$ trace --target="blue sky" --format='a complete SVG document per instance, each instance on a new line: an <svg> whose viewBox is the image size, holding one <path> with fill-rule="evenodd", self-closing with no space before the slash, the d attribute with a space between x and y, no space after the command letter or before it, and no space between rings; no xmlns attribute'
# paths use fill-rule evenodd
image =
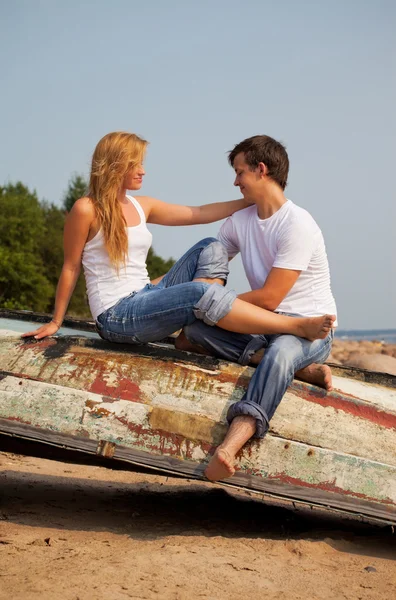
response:
<svg viewBox="0 0 396 600"><path fill-rule="evenodd" d="M236 143L251 135L264 132L286 143L291 164L287 196L311 212L324 232L331 268L333 290L338 304L340 328L396 328L395 197L393 178L395 167L395 48L396 4L391 0L297 1L236 0L145 0L95 0L0 0L0 184L20 179L42 198L58 204L74 171L88 176L90 157L98 140L107 132L120 129L134 131L150 141L146 164L147 173L142 192L170 202L193 205L239 197L225 155ZM178 257L194 240L217 233L218 225L184 228L153 227L154 249L164 257ZM248 287L239 261L232 265L231 283L240 293Z"/></svg>

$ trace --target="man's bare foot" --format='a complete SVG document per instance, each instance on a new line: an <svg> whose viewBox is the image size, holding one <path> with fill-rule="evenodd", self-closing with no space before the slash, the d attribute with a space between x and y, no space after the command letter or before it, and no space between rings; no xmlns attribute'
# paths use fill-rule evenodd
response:
<svg viewBox="0 0 396 600"><path fill-rule="evenodd" d="M249 364L257 366L261 361L264 355L265 351L265 349L263 348L254 353L250 358Z"/></svg>
<svg viewBox="0 0 396 600"><path fill-rule="evenodd" d="M197 344L193 344L189 341L185 335L183 329L175 340L175 348L179 350L197 353L197 354L210 355L210 353L206 349L201 346Z"/></svg>
<svg viewBox="0 0 396 600"><path fill-rule="evenodd" d="M336 318L335 315L326 315L318 317L312 317L304 319L302 324L301 322L301 333L297 334L312 341L318 339L322 339L326 338L330 331Z"/></svg>
<svg viewBox="0 0 396 600"><path fill-rule="evenodd" d="M216 481L224 479L230 477L235 474L235 469L233 466L233 459L227 450L220 447L218 447L215 452L210 461L205 471L205 475L208 479L212 481Z"/></svg>
<svg viewBox="0 0 396 600"><path fill-rule="evenodd" d="M329 366L324 364L318 364L314 363L305 368L300 370L295 373L296 378L301 380L323 388L330 392L333 389L332 384L332 374L331 370Z"/></svg>
<svg viewBox="0 0 396 600"><path fill-rule="evenodd" d="M295 373L295 377L300 380L304 381L323 388L330 392L333 389L332 384L332 373L330 367L324 364L317 364L315 363L305 368L300 370ZM261 361L264 355L265 350L261 349L251 356L250 361L250 365L258 365Z"/></svg>

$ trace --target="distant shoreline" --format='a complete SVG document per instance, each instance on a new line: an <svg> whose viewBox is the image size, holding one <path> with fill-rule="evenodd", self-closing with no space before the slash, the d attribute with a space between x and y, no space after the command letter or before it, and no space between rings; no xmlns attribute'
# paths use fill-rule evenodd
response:
<svg viewBox="0 0 396 600"><path fill-rule="evenodd" d="M353 340L358 341L362 340L375 341L382 341L386 343L392 344L396 344L396 329L387 329L381 330L377 329L363 330L355 330L337 329L335 335L336 339L341 340Z"/></svg>

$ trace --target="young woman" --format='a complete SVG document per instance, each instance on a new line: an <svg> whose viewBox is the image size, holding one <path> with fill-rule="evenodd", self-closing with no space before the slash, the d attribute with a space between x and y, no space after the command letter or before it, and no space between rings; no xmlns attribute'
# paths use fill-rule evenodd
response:
<svg viewBox="0 0 396 600"><path fill-rule="evenodd" d="M51 322L22 336L33 336L38 339L55 334L61 326L82 265L84 269L90 308L101 337L112 342L142 343L159 340L193 322L196 318L231 331L243 333L287 333L310 339L325 338L332 326L333 317L295 318L275 314L238 299L235 292L224 287L228 274L228 258L222 245L213 238L206 238L189 250L162 279L150 282L146 266L146 258L153 238L145 223L177 226L209 223L222 219L247 206L244 200L239 200L193 207L168 204L150 197L131 197L126 194L127 190L140 190L145 173L143 163L147 142L134 134L116 131L105 136L99 141L93 155L88 195L77 200L66 220L64 236L64 263L57 288L54 315Z"/></svg>

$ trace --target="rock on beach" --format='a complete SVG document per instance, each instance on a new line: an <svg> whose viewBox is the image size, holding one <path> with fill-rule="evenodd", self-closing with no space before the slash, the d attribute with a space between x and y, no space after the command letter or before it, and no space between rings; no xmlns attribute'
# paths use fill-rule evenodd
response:
<svg viewBox="0 0 396 600"><path fill-rule="evenodd" d="M364 369L396 375L396 344L387 344L381 341L375 341L363 340L359 341L345 340L340 340L335 337L331 354L326 362L337 364L356 367Z"/></svg>

